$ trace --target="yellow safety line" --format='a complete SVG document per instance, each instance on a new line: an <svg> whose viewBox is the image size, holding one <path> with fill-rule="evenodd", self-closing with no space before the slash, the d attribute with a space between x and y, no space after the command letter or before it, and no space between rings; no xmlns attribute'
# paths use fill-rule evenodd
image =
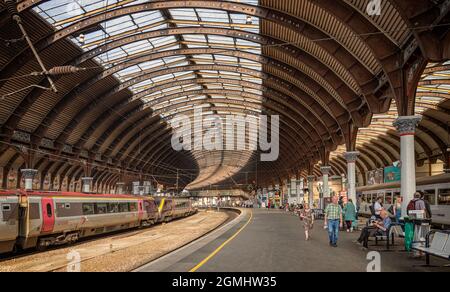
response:
<svg viewBox="0 0 450 292"><path fill-rule="evenodd" d="M199 264L189 271L190 272L192 273L197 271L198 270L216 255L228 244L238 236L250 223L253 217L253 212L251 212L249 220L247 221L245 225L241 228L231 237L221 245L213 252L207 257L199 263Z"/></svg>
<svg viewBox="0 0 450 292"><path fill-rule="evenodd" d="M160 205L158 209L158 212L161 213L164 207L165 201L167 199L163 198L160 203Z"/></svg>

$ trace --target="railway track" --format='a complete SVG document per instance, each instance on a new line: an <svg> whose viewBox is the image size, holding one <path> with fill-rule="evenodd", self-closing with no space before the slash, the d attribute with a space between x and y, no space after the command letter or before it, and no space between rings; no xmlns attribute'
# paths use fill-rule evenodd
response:
<svg viewBox="0 0 450 292"><path fill-rule="evenodd" d="M163 225L158 225L140 230L135 230L105 237L95 238L83 241L71 246L63 246L43 252L34 251L1 260L0 271L28 271L45 272L66 271L69 265L78 265L82 267L81 271L127 271L163 256L213 231L232 219L235 213L228 211L220 214L214 213L200 212L199 214ZM67 257L74 252L80 255L79 259ZM124 262L127 257L130 262Z"/></svg>

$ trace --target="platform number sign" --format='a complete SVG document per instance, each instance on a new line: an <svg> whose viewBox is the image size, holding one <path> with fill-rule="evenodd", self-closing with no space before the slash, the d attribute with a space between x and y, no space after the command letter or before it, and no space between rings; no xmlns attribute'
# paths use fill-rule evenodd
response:
<svg viewBox="0 0 450 292"><path fill-rule="evenodd" d="M80 253L75 251L70 251L72 252L68 253L66 258L69 262L67 266L67 272L81 272L81 257Z"/></svg>
<svg viewBox="0 0 450 292"><path fill-rule="evenodd" d="M367 272L374 273L379 272L377 273L381 272L381 255L379 252L373 251L371 252L369 252L366 258L369 262L367 266Z"/></svg>

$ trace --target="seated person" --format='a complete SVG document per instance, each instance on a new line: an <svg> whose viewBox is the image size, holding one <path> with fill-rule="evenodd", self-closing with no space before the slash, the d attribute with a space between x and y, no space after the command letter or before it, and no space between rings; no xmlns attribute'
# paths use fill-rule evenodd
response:
<svg viewBox="0 0 450 292"><path fill-rule="evenodd" d="M366 227L363 229L359 238L357 241L358 244L363 244L363 246L366 250L368 247L368 243L369 237L377 235L387 235L387 231L388 232L392 222L388 214L388 212L383 210L380 213L381 220L374 221L370 226Z"/></svg>

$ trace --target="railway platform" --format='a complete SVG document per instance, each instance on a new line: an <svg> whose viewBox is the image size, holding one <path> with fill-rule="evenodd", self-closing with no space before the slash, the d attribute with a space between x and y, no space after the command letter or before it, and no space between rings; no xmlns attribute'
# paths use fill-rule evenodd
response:
<svg viewBox="0 0 450 292"><path fill-rule="evenodd" d="M371 262L368 258L368 252L379 252L382 272L448 272L447 262L436 259L432 260L436 267L424 267L424 258L414 258L412 254L404 252L400 242L394 249L389 252L384 251L385 247L381 244L377 247L371 246L368 251L364 251L354 243L360 232L351 233L341 232L338 248L329 247L327 233L323 228L323 222L318 220L314 228L311 241L305 241L302 224L297 216L281 211L270 211L259 209L245 209L243 214L233 222L182 249L136 270L140 272L283 272L366 272Z"/></svg>

